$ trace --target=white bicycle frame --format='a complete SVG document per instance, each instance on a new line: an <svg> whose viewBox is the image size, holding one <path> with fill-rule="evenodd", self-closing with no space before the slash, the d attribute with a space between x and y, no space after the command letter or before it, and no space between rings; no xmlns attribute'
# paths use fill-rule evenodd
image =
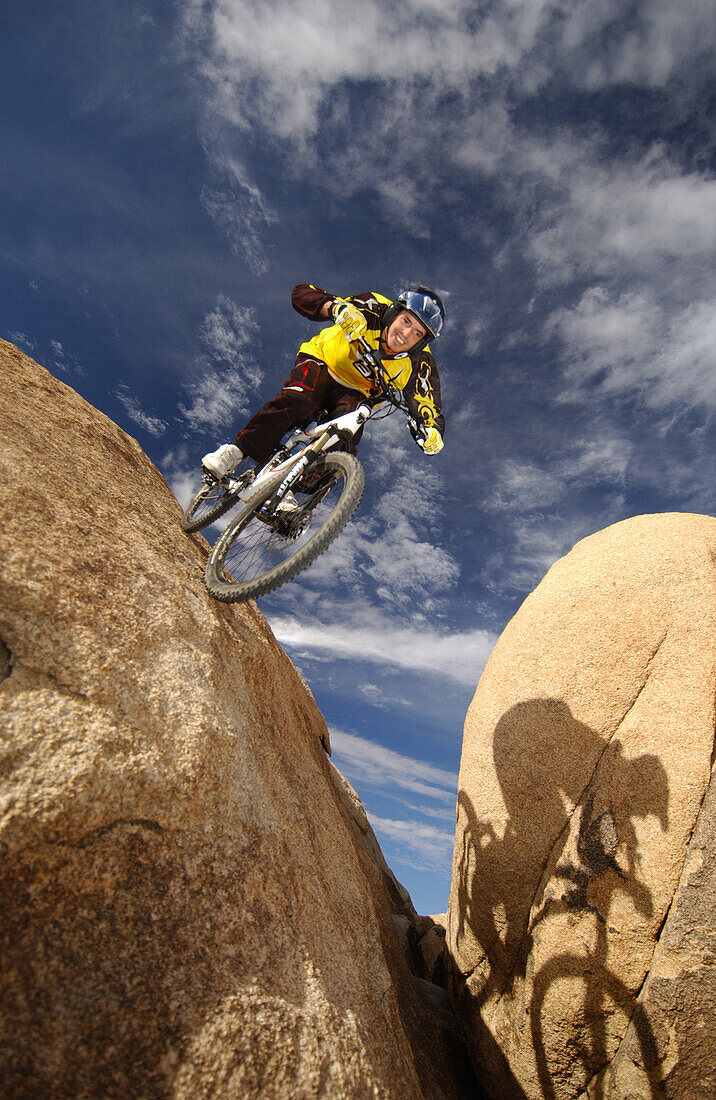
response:
<svg viewBox="0 0 716 1100"><path fill-rule="evenodd" d="M295 447L297 443L305 442L306 446L277 465L264 467L246 489L239 493L239 497L246 504L251 504L258 495L264 493L271 484L277 487L279 499L284 495L308 463L312 454L318 454L340 441L340 433L347 431L353 436L370 417L372 410L368 405L362 404L351 412L303 431L295 430L284 445L285 449ZM232 479L227 479L230 485Z"/></svg>

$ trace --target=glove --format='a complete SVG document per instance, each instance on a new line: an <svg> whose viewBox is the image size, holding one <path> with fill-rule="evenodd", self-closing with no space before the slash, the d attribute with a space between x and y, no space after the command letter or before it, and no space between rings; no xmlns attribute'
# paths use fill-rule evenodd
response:
<svg viewBox="0 0 716 1100"><path fill-rule="evenodd" d="M367 326L366 320L360 311L353 304L337 298L330 307L330 313L335 323L340 326L346 339L350 342L356 340L366 332Z"/></svg>
<svg viewBox="0 0 716 1100"><path fill-rule="evenodd" d="M424 429L424 436L418 441L424 452L430 455L434 455L440 452L444 446L442 437L439 431L433 427Z"/></svg>

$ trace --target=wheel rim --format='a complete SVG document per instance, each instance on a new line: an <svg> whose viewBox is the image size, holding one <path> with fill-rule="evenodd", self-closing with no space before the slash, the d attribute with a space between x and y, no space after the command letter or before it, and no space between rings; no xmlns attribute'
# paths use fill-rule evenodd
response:
<svg viewBox="0 0 716 1100"><path fill-rule="evenodd" d="M190 517L192 521L197 521L213 512L224 500L227 495L227 489L221 484L216 482L203 488L197 496L190 513Z"/></svg>
<svg viewBox="0 0 716 1100"><path fill-rule="evenodd" d="M334 512L346 487L346 477L342 470L332 470L323 476L319 487L312 492L302 492L300 487L292 489L299 508L289 515L276 517L268 514L264 505L259 506L248 515L226 550L220 551L218 575L220 580L228 584L242 584L253 581L269 573L305 549L309 543L323 528Z"/></svg>

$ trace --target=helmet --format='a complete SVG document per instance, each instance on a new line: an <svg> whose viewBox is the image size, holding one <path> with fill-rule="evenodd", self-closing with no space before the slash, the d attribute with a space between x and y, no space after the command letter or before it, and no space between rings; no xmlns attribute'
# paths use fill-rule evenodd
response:
<svg viewBox="0 0 716 1100"><path fill-rule="evenodd" d="M437 338L440 334L445 318L445 311L442 301L437 293L429 288L419 284L412 284L397 295L392 306L384 314L382 327L383 331L387 330L402 310L408 309L425 327L428 331L426 336L411 350L418 351L425 347L430 338Z"/></svg>

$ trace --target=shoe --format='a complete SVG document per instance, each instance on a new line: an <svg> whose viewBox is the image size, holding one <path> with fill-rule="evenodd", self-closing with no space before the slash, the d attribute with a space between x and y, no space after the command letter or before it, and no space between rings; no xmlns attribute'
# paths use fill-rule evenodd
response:
<svg viewBox="0 0 716 1100"><path fill-rule="evenodd" d="M202 460L202 467L219 481L232 472L244 457L243 452L236 446L232 444L224 444L214 451L204 456Z"/></svg>

